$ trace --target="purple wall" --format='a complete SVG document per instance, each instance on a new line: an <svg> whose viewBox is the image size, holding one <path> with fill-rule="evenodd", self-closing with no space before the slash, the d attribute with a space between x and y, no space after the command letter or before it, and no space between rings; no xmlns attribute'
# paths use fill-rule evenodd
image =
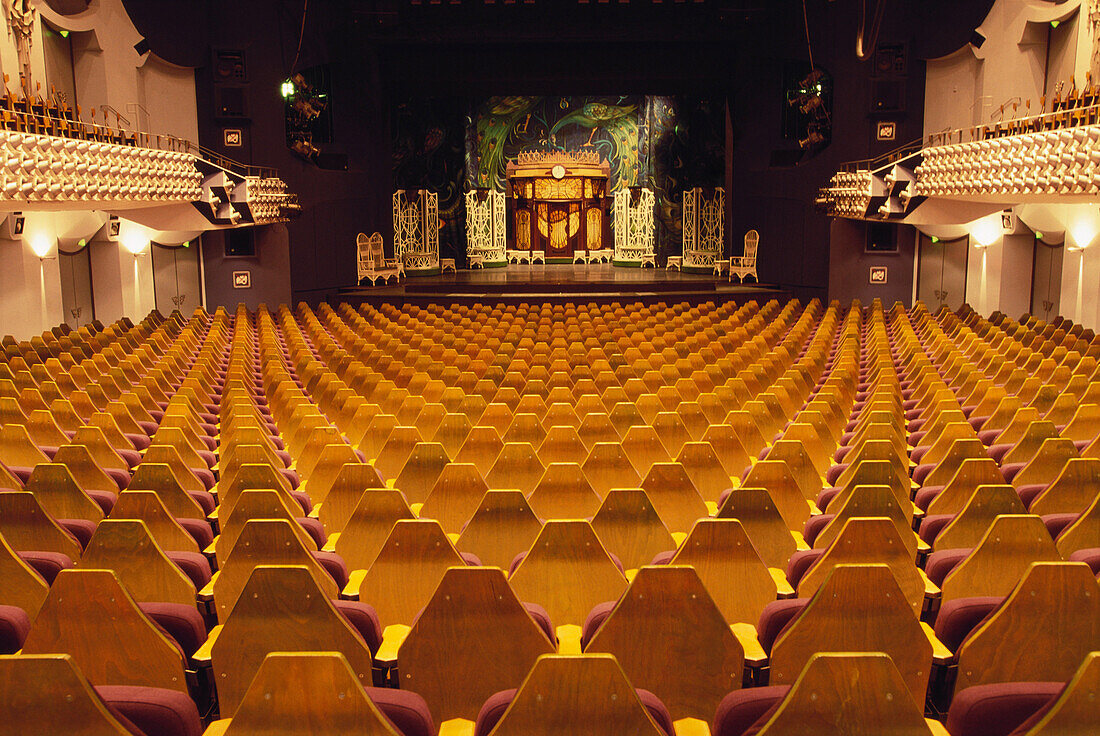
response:
<svg viewBox="0 0 1100 736"><path fill-rule="evenodd" d="M291 304L291 275L287 226L279 224L255 228L255 257L225 257L225 231L212 231L202 235L202 248L207 308L211 313L219 306L225 306L231 313L241 301L251 310L263 303L273 310L280 304ZM232 277L233 271L249 271L251 275L251 289L234 289Z"/></svg>
<svg viewBox="0 0 1100 736"><path fill-rule="evenodd" d="M838 217L831 222L830 231L831 253L828 288L828 297L845 303L858 298L865 306L878 297L887 308L898 300L908 307L912 304L915 245L915 229L909 226L898 226L897 241L898 249L896 253L865 253L868 223ZM888 279L885 285L869 284L869 269L873 266L885 266L888 270Z"/></svg>

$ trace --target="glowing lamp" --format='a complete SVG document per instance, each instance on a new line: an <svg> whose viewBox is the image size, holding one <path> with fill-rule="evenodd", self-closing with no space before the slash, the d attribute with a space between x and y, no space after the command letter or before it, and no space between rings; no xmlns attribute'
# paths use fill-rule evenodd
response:
<svg viewBox="0 0 1100 736"><path fill-rule="evenodd" d="M53 243L50 237L40 232L30 239L30 246L33 253L41 259L45 259L51 251Z"/></svg>
<svg viewBox="0 0 1100 736"><path fill-rule="evenodd" d="M130 231L124 233L120 239L122 246L129 252L135 256L142 254L148 247L150 242L148 238L143 237L140 233Z"/></svg>

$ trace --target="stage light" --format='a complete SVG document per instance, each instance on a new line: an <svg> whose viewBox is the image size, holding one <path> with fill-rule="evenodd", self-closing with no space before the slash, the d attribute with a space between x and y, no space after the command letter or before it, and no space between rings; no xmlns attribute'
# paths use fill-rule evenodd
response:
<svg viewBox="0 0 1100 736"><path fill-rule="evenodd" d="M295 95L295 86L293 82L289 80L285 80L281 85L281 94L284 99L287 99Z"/></svg>

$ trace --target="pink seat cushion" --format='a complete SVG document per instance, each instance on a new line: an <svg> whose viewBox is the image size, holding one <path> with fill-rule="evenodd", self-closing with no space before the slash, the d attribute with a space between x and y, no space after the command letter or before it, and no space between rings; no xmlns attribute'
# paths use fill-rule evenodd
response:
<svg viewBox="0 0 1100 736"><path fill-rule="evenodd" d="M214 536L213 531L209 523L203 519L181 518L176 521L189 533L201 550L206 549L213 541Z"/></svg>
<svg viewBox="0 0 1100 736"><path fill-rule="evenodd" d="M139 602L138 607L174 639L187 657L191 657L206 640L207 632L202 617L195 606L176 603L159 603Z"/></svg>
<svg viewBox="0 0 1100 736"><path fill-rule="evenodd" d="M953 651L957 650L969 634L1003 602L1004 597L964 597L950 600L944 603L937 614L935 625L935 632L938 639Z"/></svg>
<svg viewBox="0 0 1100 736"><path fill-rule="evenodd" d="M77 540L82 549L86 549L95 531L97 524L93 521L82 519L56 519L57 522Z"/></svg>
<svg viewBox="0 0 1100 736"><path fill-rule="evenodd" d="M367 694L382 713L403 736L435 736L436 731L432 717L426 701L416 693L400 689L365 687Z"/></svg>
<svg viewBox="0 0 1100 736"><path fill-rule="evenodd" d="M108 705L115 709L142 732L150 736L201 736L203 729L202 722L195 704L188 695L180 691L158 688L127 686L99 686L94 689Z"/></svg>
<svg viewBox="0 0 1100 736"><path fill-rule="evenodd" d="M499 692L487 699L476 719L474 729L474 736L486 736L492 731L514 699L518 689L511 689ZM672 720L667 708L657 696L647 690L637 689L635 691L641 703L656 723L667 736L675 736Z"/></svg>
<svg viewBox="0 0 1100 736"><path fill-rule="evenodd" d="M790 686L770 686L736 690L724 697L718 706L712 726L712 736L744 736L755 731L767 720L790 690Z"/></svg>
<svg viewBox="0 0 1100 736"><path fill-rule="evenodd" d="M1046 705L1062 691L1065 682L1014 682L972 686L954 695L945 724L951 736L1008 736L1037 711Z"/></svg>
<svg viewBox="0 0 1100 736"><path fill-rule="evenodd" d="M1087 548L1075 551L1069 556L1069 561L1078 562L1086 562L1094 574L1100 575L1100 548Z"/></svg>
<svg viewBox="0 0 1100 736"><path fill-rule="evenodd" d="M972 552L971 548L937 550L930 555L925 566L925 572L928 578L937 586L941 586L948 574Z"/></svg>
<svg viewBox="0 0 1100 736"><path fill-rule="evenodd" d="M165 555L190 579L197 590L202 588L211 581L212 573L208 559L202 553L181 551L165 551Z"/></svg>
<svg viewBox="0 0 1100 736"><path fill-rule="evenodd" d="M72 559L61 553L41 551L18 551L18 556L38 573L48 585L52 585L54 580L61 570L74 568Z"/></svg>
<svg viewBox="0 0 1100 736"><path fill-rule="evenodd" d="M588 644L604 622L610 615L618 601L608 601L596 605L592 608L587 616L582 628L580 643L582 651L586 648Z"/></svg>
<svg viewBox="0 0 1100 736"><path fill-rule="evenodd" d="M311 553L314 557L329 574L336 583L338 588L341 590L348 584L348 572L346 564L342 558L334 552L317 551Z"/></svg>
<svg viewBox="0 0 1100 736"><path fill-rule="evenodd" d="M26 611L19 607L7 605L0 605L0 654L7 655L14 654L21 649L31 626L31 621Z"/></svg>
<svg viewBox="0 0 1100 736"><path fill-rule="evenodd" d="M361 636L369 649L372 655L376 654L382 640L382 628L375 609L368 604L356 601L334 600L333 604L336 608Z"/></svg>
<svg viewBox="0 0 1100 736"><path fill-rule="evenodd" d="M770 653L772 646L782 633L797 617L809 602L810 598L796 598L779 600L768 603L762 612L757 625L757 634L758 640L765 652Z"/></svg>
<svg viewBox="0 0 1100 736"><path fill-rule="evenodd" d="M117 500L117 494L110 491L100 490L86 490L85 493L95 501L100 507L103 512L104 516L109 516Z"/></svg>

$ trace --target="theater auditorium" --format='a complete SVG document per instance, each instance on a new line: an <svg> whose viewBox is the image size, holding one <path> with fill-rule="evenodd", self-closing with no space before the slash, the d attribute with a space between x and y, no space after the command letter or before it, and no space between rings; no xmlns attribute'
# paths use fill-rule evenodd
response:
<svg viewBox="0 0 1100 736"><path fill-rule="evenodd" d="M1100 0L2 0L0 69L0 736L1093 736L1100 727Z"/></svg>

